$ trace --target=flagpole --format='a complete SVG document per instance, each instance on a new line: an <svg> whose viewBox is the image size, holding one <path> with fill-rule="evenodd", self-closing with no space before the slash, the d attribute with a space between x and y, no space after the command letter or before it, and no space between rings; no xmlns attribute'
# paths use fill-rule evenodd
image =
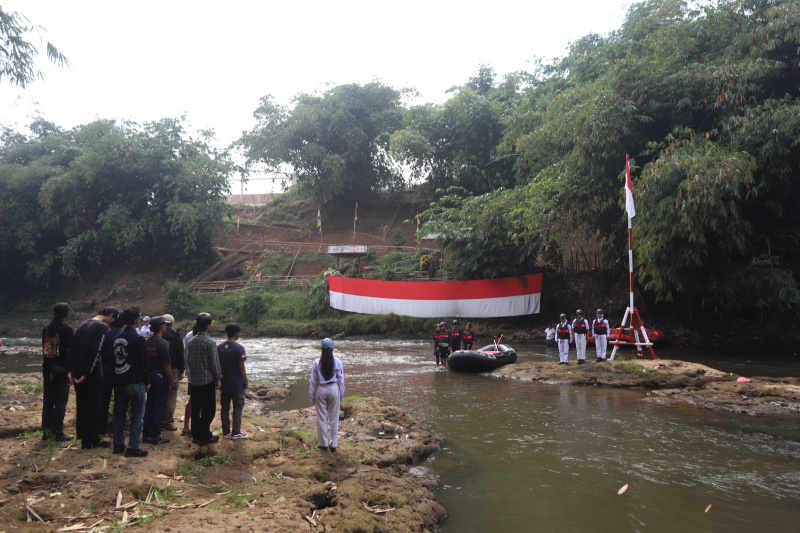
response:
<svg viewBox="0 0 800 533"><path fill-rule="evenodd" d="M634 307L634 286L633 263L632 240L632 218L629 209L628 216L628 223L629 265L629 290L630 288L629 306L632 311ZM626 154L626 185L629 191L631 189L631 180L629 158L629 154Z"/></svg>

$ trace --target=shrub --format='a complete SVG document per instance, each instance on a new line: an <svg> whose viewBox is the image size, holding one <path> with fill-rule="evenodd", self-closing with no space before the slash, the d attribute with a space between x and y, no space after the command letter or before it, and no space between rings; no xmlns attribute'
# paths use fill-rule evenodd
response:
<svg viewBox="0 0 800 533"><path fill-rule="evenodd" d="M165 312L171 314L177 319L183 319L192 317L192 311L195 305L194 297L189 291L188 286L176 281L171 281L168 285L168 289L163 299L163 308Z"/></svg>

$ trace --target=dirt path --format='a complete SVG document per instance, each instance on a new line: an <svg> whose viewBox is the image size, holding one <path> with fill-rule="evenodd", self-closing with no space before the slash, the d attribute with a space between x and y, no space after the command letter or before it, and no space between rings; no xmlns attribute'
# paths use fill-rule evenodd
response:
<svg viewBox="0 0 800 533"><path fill-rule="evenodd" d="M170 434L171 442L159 446L143 445L150 455L140 460L111 454L108 449L80 450L75 441L58 444L40 440L41 395L34 390L41 377L35 373L18 376L0 375L3 391L0 415L0 441L2 445L0 472L0 530L51 531L117 531L124 525L132 530L221 532L226 531L436 531L446 512L433 498L429 481L410 474L409 466L436 451L442 438L420 428L418 422L399 409L377 399L352 398L344 401L339 446L335 454L317 449L314 409L258 413L271 404L249 400L242 427L252 438L238 441L223 440L207 448L191 444L191 439ZM67 429L74 431L74 400L70 401L66 421ZM211 430L219 431L218 416Z"/></svg>

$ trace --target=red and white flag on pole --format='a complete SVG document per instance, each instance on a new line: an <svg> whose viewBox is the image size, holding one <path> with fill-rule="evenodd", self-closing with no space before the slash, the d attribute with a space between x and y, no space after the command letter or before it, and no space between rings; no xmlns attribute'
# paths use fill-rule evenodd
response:
<svg viewBox="0 0 800 533"><path fill-rule="evenodd" d="M628 218L632 218L636 215L632 191L631 178L629 159L629 155L626 153L626 209L628 216Z"/></svg>

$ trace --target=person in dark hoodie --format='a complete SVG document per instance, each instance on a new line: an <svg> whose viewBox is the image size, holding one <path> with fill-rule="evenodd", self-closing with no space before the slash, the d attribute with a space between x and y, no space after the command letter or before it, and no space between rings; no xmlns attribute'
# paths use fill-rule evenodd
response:
<svg viewBox="0 0 800 533"><path fill-rule="evenodd" d="M122 331L124 325L119 317L109 327L109 329L105 336L104 342L101 351L101 359L103 372L102 385L102 395L100 429L100 434L105 435L109 429L109 410L114 388L114 375L115 365L113 351L113 344L115 339Z"/></svg>
<svg viewBox="0 0 800 533"><path fill-rule="evenodd" d="M100 431L102 388L102 373L101 352L109 325L119 317L119 311L113 307L105 307L94 317L83 322L78 328L73 338L70 363L71 370L68 375L68 380L74 380L76 399L76 437L82 441L82 449L99 448L108 448L111 442L100 440Z"/></svg>
<svg viewBox="0 0 800 533"><path fill-rule="evenodd" d="M57 303L53 309L53 319L42 331L43 358L43 396L42 419L43 441L53 437L56 441L65 441L72 440L73 436L64 433L64 420L66 407L68 400L70 383L68 379L69 363L74 330L65 323L70 315L70 306L66 303Z"/></svg>
<svg viewBox="0 0 800 533"><path fill-rule="evenodd" d="M149 384L147 370L145 339L136 331L141 322L139 307L129 307L122 312L121 319L125 326L114 342L115 378L115 401L113 431L114 435L113 454L124 453L125 457L145 457L149 452L140 449L143 418L146 402L146 392ZM129 436L129 444L126 449L123 430L129 403L131 407L131 422Z"/></svg>
<svg viewBox="0 0 800 533"><path fill-rule="evenodd" d="M186 367L184 353L184 342L180 333L173 329L174 317L168 313L162 316L168 325L162 337L169 344L169 351L171 368L173 377L176 382L176 386L170 389L166 401L164 415L161 421L161 430L174 431L178 429L174 422L174 414L177 400L179 383L184 377Z"/></svg>

